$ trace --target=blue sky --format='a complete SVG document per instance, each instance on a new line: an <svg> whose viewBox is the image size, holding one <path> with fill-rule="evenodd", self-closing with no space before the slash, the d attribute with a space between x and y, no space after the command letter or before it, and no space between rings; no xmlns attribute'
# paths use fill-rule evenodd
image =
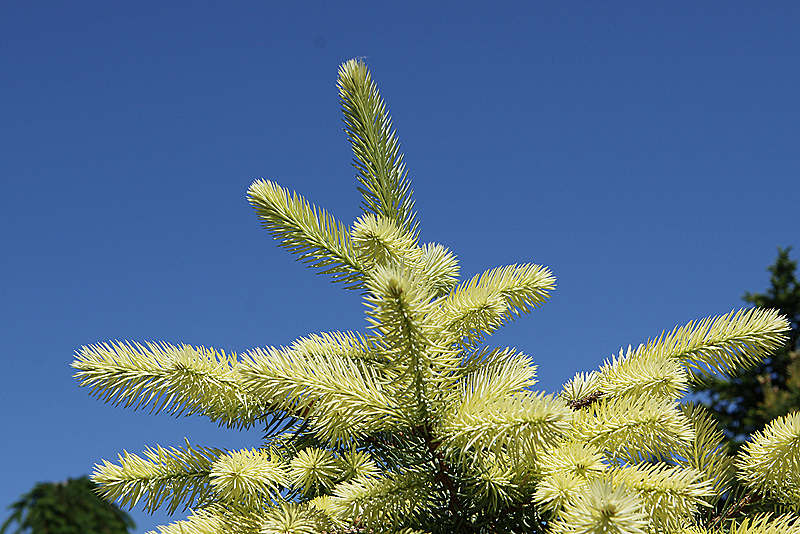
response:
<svg viewBox="0 0 800 534"><path fill-rule="evenodd" d="M246 202L246 187L261 176L297 191L349 224L360 214L350 149L342 128L335 79L340 62L364 56L393 117L413 184L423 240L441 242L459 256L464 277L502 264L532 262L550 266L559 281L549 303L490 338L492 344L518 347L538 362L541 389L554 392L577 371L594 369L613 353L692 320L742 307L742 292L765 290L777 246L800 245L800 5L796 2L182 2L30 2L0 3L0 211L0 348L3 364L0 419L0 507L40 482L88 474L96 461L155 445L197 444L226 448L257 447L262 433L222 429L202 418L174 418L106 406L77 385L69 365L81 345L116 339L204 345L239 352L258 346L287 344L305 333L366 327L360 297L306 268L273 242ZM140 533L172 520L133 511Z"/></svg>

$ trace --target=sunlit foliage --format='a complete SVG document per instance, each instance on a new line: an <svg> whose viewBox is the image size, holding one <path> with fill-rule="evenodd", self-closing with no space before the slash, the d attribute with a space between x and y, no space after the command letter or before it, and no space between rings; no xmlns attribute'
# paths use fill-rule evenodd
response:
<svg viewBox="0 0 800 534"><path fill-rule="evenodd" d="M94 475L105 497L130 506L192 508L189 518L161 529L162 533L412 533L735 533L797 532L797 523L790 515L747 517L747 506L709 513L730 484L734 463L720 445L721 435L701 408L680 404L692 380L712 373L726 374L755 362L783 344L787 320L772 310L745 310L691 322L611 358L594 371L580 372L558 393L535 392L536 368L531 358L519 350L484 345L491 332L543 305L556 285L550 269L529 262L495 268L461 281L457 257L442 245L421 243L411 187L392 123L365 63L354 59L341 66L338 83L347 136L352 145L364 213L349 227L299 195L267 180L257 180L247 193L259 219L276 240L300 259L361 294L367 309L365 333L337 332L308 335L287 347L260 347L237 355L202 347L112 342L82 347L74 363L78 380L98 397L116 404L178 414L200 414L231 428L267 427L262 449L229 451L192 446L148 449L142 457L127 453L97 466ZM777 421L735 460L751 501L765 491L791 508L800 503L796 470L800 444L797 417Z"/></svg>

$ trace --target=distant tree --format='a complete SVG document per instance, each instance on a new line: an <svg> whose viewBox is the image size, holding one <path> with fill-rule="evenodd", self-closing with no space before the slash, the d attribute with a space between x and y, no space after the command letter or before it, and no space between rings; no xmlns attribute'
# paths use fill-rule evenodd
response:
<svg viewBox="0 0 800 534"><path fill-rule="evenodd" d="M12 524L17 523L17 528L12 534L127 534L129 529L135 528L135 524L128 514L115 505L99 497L96 492L97 486L87 476L56 483L39 483L30 491L9 507L13 512L0 528L0 534L4 534Z"/></svg>
<svg viewBox="0 0 800 534"><path fill-rule="evenodd" d="M789 259L790 246L785 249L778 247L778 255L774 264L768 267L771 286L763 293L745 293L742 299L757 307L776 309L788 319L791 330L787 333L788 339L780 349L753 367L741 369L731 378L712 378L693 388L695 392L707 392L709 397L707 405L729 437L736 442L741 442L744 437L764 428L770 421L800 408L800 317L800 285L796 277L798 261Z"/></svg>

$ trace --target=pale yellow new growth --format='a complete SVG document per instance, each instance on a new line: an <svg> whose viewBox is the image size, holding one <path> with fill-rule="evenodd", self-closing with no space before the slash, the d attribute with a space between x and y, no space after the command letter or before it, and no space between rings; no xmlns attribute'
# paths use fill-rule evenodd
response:
<svg viewBox="0 0 800 534"><path fill-rule="evenodd" d="M480 457L476 457L476 462L465 471L472 477L469 487L469 491L487 503L487 511L492 512L497 511L512 503L517 495L518 486L515 482L513 462L509 461L505 455L488 452Z"/></svg>
<svg viewBox="0 0 800 534"><path fill-rule="evenodd" d="M548 474L542 478L538 485L533 498L535 503L541 507L542 511L558 514L564 506L574 500L578 491L586 487L588 483L587 479L576 474L563 471L559 471Z"/></svg>
<svg viewBox="0 0 800 534"><path fill-rule="evenodd" d="M603 455L597 447L586 443L568 441L560 444L545 448L537 455L537 467L546 475L562 472L588 479L594 478L602 474L609 466Z"/></svg>
<svg viewBox="0 0 800 534"><path fill-rule="evenodd" d="M367 333L335 332L305 335L286 347L253 348L242 357L201 347L113 342L82 347L73 364L80 383L105 402L179 415L199 414L235 429L266 425L264 447L231 451L195 447L147 449L142 457L125 452L116 464L104 461L92 475L104 497L131 506L143 502L145 509L193 507L190 518L161 529L162 534L458 534L755 534L798 533L798 522L787 517L725 518L725 528L715 530L699 509L716 502L729 484L731 460L721 446L722 436L706 413L678 403L698 371L724 373L757 362L782 344L789 323L775 311L755 309L694 321L606 361L598 371L577 373L558 396L534 391L537 369L530 357L518 351L483 346L485 339L500 327L542 305L556 285L550 269L530 262L496 267L460 282L457 257L439 243L420 244L411 187L390 117L364 62L355 59L340 66L338 84L347 137L352 145L364 213L349 227L296 193L268 180L256 180L247 195L265 229L300 259L363 293L368 325ZM794 414L773 423L746 446L738 464L743 482L785 503L800 504L800 416Z"/></svg>
<svg viewBox="0 0 800 534"><path fill-rule="evenodd" d="M800 517L793 515L787 515L772 519L769 515L761 515L757 517L747 518L739 524L731 527L727 534L800 534Z"/></svg>
<svg viewBox="0 0 800 534"><path fill-rule="evenodd" d="M232 532L222 517L204 510L197 510L192 513L187 520L178 521L168 525L158 527L158 534L218 534L225 531ZM155 534L155 531L151 531L146 534Z"/></svg>
<svg viewBox="0 0 800 534"><path fill-rule="evenodd" d="M693 521L695 515L702 507L707 506L706 500L712 493L712 484L703 478L703 474L697 470L678 467L669 467L665 465L640 464L636 465L613 469L609 475L614 487L624 487L637 494L650 523L657 532L672 532Z"/></svg>
<svg viewBox="0 0 800 534"><path fill-rule="evenodd" d="M579 372L563 386L560 396L565 402L577 401L586 398L595 393L601 391L599 388L599 371L592 371L590 372Z"/></svg>
<svg viewBox="0 0 800 534"><path fill-rule="evenodd" d="M788 326L786 319L775 310L756 308L734 311L722 316L710 317L697 322L691 321L683 327L676 328L668 334L664 333L658 338L638 347L632 357L643 360L666 358L674 358L683 363L690 370L695 371L727 374L739 368L748 367L759 361L781 346L786 338L784 334Z"/></svg>
<svg viewBox="0 0 800 534"><path fill-rule="evenodd" d="M361 280L364 267L359 261L351 243L350 234L346 227L326 211L310 204L300 195L293 193L272 182L262 179L252 183L248 193L250 202L257 212L263 226L282 242L282 246L299 255L299 259L323 270L336 278L354 286Z"/></svg>
<svg viewBox="0 0 800 534"><path fill-rule="evenodd" d="M388 473L384 478L363 478L340 484L334 489L330 507L336 515L354 518L358 518L366 524L383 525L395 525L404 519L424 514L429 506L429 499L433 497L428 491L433 480L423 473L400 472L398 473Z"/></svg>
<svg viewBox="0 0 800 534"><path fill-rule="evenodd" d="M649 396L676 401L683 397L688 390L688 374L681 363L675 359L664 357L642 357L634 354L630 347L625 355L620 351L619 356L615 356L600 369L600 373L593 386L605 394L617 397L628 397Z"/></svg>
<svg viewBox="0 0 800 534"><path fill-rule="evenodd" d="M477 356L482 364L474 370L463 374L458 384L460 397L455 397L461 402L462 406L483 403L501 398L506 398L533 386L536 382L536 368L531 357L507 348L503 350L497 349L481 351Z"/></svg>
<svg viewBox="0 0 800 534"><path fill-rule="evenodd" d="M358 173L357 177L361 185L358 190L362 193L364 211L387 217L410 234L416 234L417 224L413 208L412 192L398 141L384 103L366 65L361 60L351 60L340 66L337 82L346 130L355 157L353 163Z"/></svg>
<svg viewBox="0 0 800 534"><path fill-rule="evenodd" d="M417 240L415 235L410 235L396 225L392 219L381 217L369 213L363 215L354 222L351 231L352 242L358 254L370 268L377 265L398 264L406 264L411 265L419 261L423 251L417 246Z"/></svg>
<svg viewBox="0 0 800 534"><path fill-rule="evenodd" d="M755 434L752 441L747 442L737 460L738 478L749 487L766 492L775 498L800 508L800 412L796 412L772 421L764 430Z"/></svg>
<svg viewBox="0 0 800 534"><path fill-rule="evenodd" d="M258 529L259 534L314 534L327 531L331 525L329 520L323 514L312 507L290 503L282 503L278 506L268 509L261 520Z"/></svg>
<svg viewBox="0 0 800 534"><path fill-rule="evenodd" d="M435 320L444 326L452 336L450 342L457 342L463 340L470 344L478 344L485 335L491 333L514 318L530 311L545 302L548 292L555 288L555 279L548 268L532 264L524 264L496 268L463 282L453 291L445 297L444 301L434 313Z"/></svg>
<svg viewBox="0 0 800 534"><path fill-rule="evenodd" d="M326 490L332 487L339 472L337 461L332 452L326 449L314 447L309 447L298 452L296 456L292 458L290 471L293 485L299 488L306 494L321 489Z"/></svg>
<svg viewBox="0 0 800 534"><path fill-rule="evenodd" d="M178 347L165 343L117 342L95 344L82 347L71 366L79 371L75 375L82 385L91 389L91 393L104 401L136 409L150 407L150 413L166 412L177 415L201 414L230 427L249 427L259 421L268 407L262 397L254 395L243 386L240 373L241 367L235 354L226 355L224 351L182 345Z"/></svg>
<svg viewBox="0 0 800 534"><path fill-rule="evenodd" d="M546 510L550 510L557 513L568 503L574 500L578 490L586 487L589 481L601 477L609 466L604 457L596 447L585 443L567 441L551 447L544 448L537 454L536 464L543 477L534 494L534 500Z"/></svg>
<svg viewBox="0 0 800 534"><path fill-rule="evenodd" d="M215 492L223 501L240 505L252 509L265 500L271 500L278 499L281 488L287 486L289 479L286 467L283 462L268 450L244 450L229 452L219 457L212 466L210 472L210 483Z"/></svg>
<svg viewBox="0 0 800 534"><path fill-rule="evenodd" d="M466 399L451 413L445 419L441 428L444 444L463 455L476 450L506 451L516 457L529 456L534 448L558 441L569 431L572 412L551 395L528 393L522 393L507 397L489 399L471 396Z"/></svg>
<svg viewBox="0 0 800 534"><path fill-rule="evenodd" d="M640 501L634 493L628 491L622 486L615 488L607 481L601 480L593 480L577 492L575 499L566 505L560 515L556 528L557 532L565 534L645 534L648 522Z"/></svg>
<svg viewBox="0 0 800 534"><path fill-rule="evenodd" d="M404 419L404 410L394 402L391 384L384 384L379 371L369 366L365 362L332 355L313 356L288 349L267 348L251 350L243 367L244 383L258 396L295 415L310 418L318 430L332 442L347 442L364 433L397 427ZM357 413L357 421L343 426L342 421L356 418Z"/></svg>
<svg viewBox="0 0 800 534"><path fill-rule="evenodd" d="M715 504L728 489L732 474L733 459L729 456L723 443L724 433L719 429L708 411L698 405L692 404L681 405L683 413L691 422L695 435L695 439L688 443L680 443L673 452L674 459L680 465L703 472L705 477L713 486L714 490L707 500L711 504Z"/></svg>
<svg viewBox="0 0 800 534"><path fill-rule="evenodd" d="M96 464L92 478L100 487L100 493L109 500L119 500L121 505L133 507L144 498L144 510L153 511L167 502L167 510L172 514L182 503L186 508L196 504L209 502L212 498L209 482L212 465L223 452L216 449L189 446L188 439L184 449L158 447L145 449L144 458L126 451L119 456L119 466L104 460L102 465Z"/></svg>
<svg viewBox="0 0 800 534"><path fill-rule="evenodd" d="M639 397L626 402L618 402L602 399L579 411L573 420L572 436L575 440L590 443L605 451L610 458L626 460L636 462L655 457L668 456L673 449L681 444L690 442L694 437L694 432L688 420L681 412L677 403L667 400L661 400L650 397Z"/></svg>
<svg viewBox="0 0 800 534"><path fill-rule="evenodd" d="M375 358L375 340L359 333L347 332L333 332L329 333L312 334L297 339L290 346L291 352L305 358L322 357L343 357L349 359L358 359L371 360Z"/></svg>

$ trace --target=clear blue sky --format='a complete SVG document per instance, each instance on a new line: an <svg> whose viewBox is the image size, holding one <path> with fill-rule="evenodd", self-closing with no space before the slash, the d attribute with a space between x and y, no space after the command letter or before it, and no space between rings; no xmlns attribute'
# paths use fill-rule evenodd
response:
<svg viewBox="0 0 800 534"><path fill-rule="evenodd" d="M40 482L89 474L95 462L149 446L191 443L228 448L258 446L262 433L221 429L202 418L175 418L115 408L94 399L70 377L74 351L85 344L116 339L182 342L240 352L256 346L287 344L305 333L365 327L360 297L298 263L262 230L244 195L251 182L262 176L299 192L347 223L360 213L349 145L343 132L334 79L340 62L363 55L393 116L414 186L423 240L441 242L459 255L464 276L503 264L529 261L550 266L559 281L550 303L490 338L493 344L516 346L537 360L542 390L555 391L578 370L592 370L620 349L692 320L740 308L743 291L764 291L777 246L800 245L800 2L781 2L182 2L44 2L29 0L0 2L0 348L3 364L0 421L0 507ZM149 517L137 510L138 533L170 520L162 514Z"/></svg>

